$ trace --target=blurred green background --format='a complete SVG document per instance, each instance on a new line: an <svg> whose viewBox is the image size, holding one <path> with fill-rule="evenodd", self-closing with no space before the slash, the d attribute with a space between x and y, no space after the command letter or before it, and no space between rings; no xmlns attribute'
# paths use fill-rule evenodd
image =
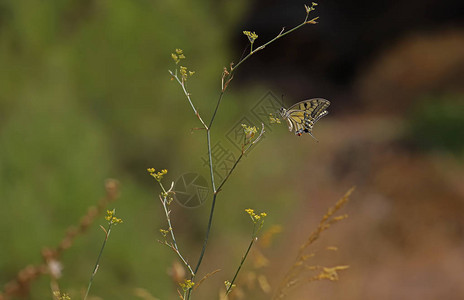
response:
<svg viewBox="0 0 464 300"><path fill-rule="evenodd" d="M278 284L282 270L288 269L298 248L330 206L352 186L357 186L345 225L333 229L316 249L335 244L341 249L326 264L348 264L352 268L342 274L339 284L313 283L296 291L289 299L426 299L460 299L464 298L463 260L464 204L463 176L464 116L464 31L461 1L433 2L392 2L388 6L338 1L320 3L315 14L320 16L320 24L308 26L266 48L239 69L221 105L211 137L227 145L227 134L244 116L253 121L252 108L270 92L289 105L306 98L323 97L331 100L330 114L315 126L319 144L308 136L297 138L285 126L275 127L239 165L219 197L209 247L199 276L221 268L198 291L198 299L216 299L223 281L230 279L248 243L252 225L243 210L250 207L268 213L266 228L279 223L283 229L269 249L261 249L270 263L259 269L250 262L243 274L244 299L270 299L249 276L253 272L265 275L272 288ZM0 8L0 287L10 282L26 265L41 263L40 249L57 246L69 226L77 224L88 208L105 195L104 180L111 177L120 181L120 199L110 205L125 222L112 232L91 292L103 299L136 299L134 288L143 288L159 299L176 299L176 284L169 270L177 259L172 251L157 242L166 223L158 198L159 188L145 168L168 169L165 184L190 171L210 178L201 158L206 156L204 131L191 129L200 126L179 86L170 79L168 70L176 68L169 54L180 47L186 54L185 66L197 73L187 82L194 101L203 118L209 121L218 95L223 67L238 61L248 42L241 30L257 31L259 44L275 36L284 25L288 30L304 19L304 1L114 1L0 1ZM62 254L63 274L59 281L61 289L77 300L86 286L104 236L97 224L106 224L102 216ZM194 265L201 247L211 199L203 206L190 210L174 204L172 216L180 247ZM30 286L30 292L24 299L50 299L49 277L42 276Z"/></svg>

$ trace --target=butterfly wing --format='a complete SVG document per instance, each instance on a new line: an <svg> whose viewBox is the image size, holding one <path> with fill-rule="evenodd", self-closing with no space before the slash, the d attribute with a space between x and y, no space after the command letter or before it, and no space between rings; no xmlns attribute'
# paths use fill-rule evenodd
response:
<svg viewBox="0 0 464 300"><path fill-rule="evenodd" d="M304 115L304 111L298 110L289 110L287 113L286 119L288 124L289 130L290 131L294 130L296 132L294 133L304 130L304 119L305 119Z"/></svg>
<svg viewBox="0 0 464 300"><path fill-rule="evenodd" d="M289 108L286 114L287 120L289 123L289 128L291 131L292 127L295 131L295 134L300 136L303 133L307 133L314 137L312 134L312 130L314 125L319 119L328 114L328 111L325 109L331 104L328 100L320 98L315 98L313 99L305 100L298 103Z"/></svg>

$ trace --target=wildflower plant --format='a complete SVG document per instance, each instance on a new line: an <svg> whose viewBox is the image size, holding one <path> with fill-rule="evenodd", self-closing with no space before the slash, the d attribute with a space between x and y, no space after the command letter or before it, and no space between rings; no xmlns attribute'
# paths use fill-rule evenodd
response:
<svg viewBox="0 0 464 300"><path fill-rule="evenodd" d="M238 164L249 150L260 140L265 132L264 124L261 124L261 128L242 124L244 135L240 154L222 180L218 182L214 172L215 163L212 158L212 141L211 134L220 105L229 86L238 68L253 55L262 50L277 40L308 24L316 24L318 17L309 18L311 12L315 10L317 4L313 2L311 5L305 5L305 16L303 21L298 25L286 31L285 27L272 39L256 47L259 35L255 32L244 29L243 34L247 37L250 44L249 52L235 64L231 63L228 67L223 68L220 91L210 119L206 121L197 109L187 84L188 80L196 73L185 66L186 55L182 49L175 49L171 56L175 64L174 70L169 70L172 80L176 82L180 87L200 125L199 129L204 129L206 137L206 145L208 156L208 164L212 193L211 207L202 247L196 264L192 265L185 259L177 244L171 220L169 207L172 201L174 182L168 190L163 185L163 176L167 173L166 169L159 172L152 168L146 169L149 173L159 184L162 190L159 197L163 207L168 227L159 230L164 241L159 241L173 250L190 273L190 278L180 284L182 292L178 290L181 299L190 299L193 290L198 287L203 280L216 272L210 273L197 283L195 282L198 271L203 261L209 238L217 199L219 194ZM266 213L257 214L250 208L245 211L250 217L254 225L251 240L247 249L232 280L225 282L226 288L226 295L230 293L235 284L236 279L242 266L246 259L251 248L264 224ZM277 118L274 122L281 122Z"/></svg>
<svg viewBox="0 0 464 300"><path fill-rule="evenodd" d="M187 268L192 276L194 273L191 266L183 256L180 251L177 243L172 224L170 217L171 211L169 208L173 200L174 193L172 190L175 184L172 182L171 186L167 191L162 182L163 176L169 172L165 169L161 170L163 171L158 172L153 168L148 168L147 170L152 177L158 182L160 187L162 191L159 197L163 207L165 215L168 225L168 229L159 229L164 241L159 241L159 242L169 247L175 252L182 262ZM191 283L193 284L193 280Z"/></svg>
<svg viewBox="0 0 464 300"><path fill-rule="evenodd" d="M111 210L107 210L107 214L105 218L108 222L108 226L106 229L102 226L100 225L101 229L105 232L105 238L104 240L101 248L95 265L90 278L85 296L84 295L84 300L86 300L89 294L91 286L92 286L93 280L97 272L99 267L99 263L105 247L113 226L123 223L122 219L116 217L115 214L115 209Z"/></svg>
<svg viewBox="0 0 464 300"><path fill-rule="evenodd" d="M233 279L229 282L230 281L225 281L226 291L226 296L230 293L235 286L234 282L236 279L253 245L258 239L258 234L262 228L264 224L264 220L267 215L265 212L259 213L261 214L256 214L253 209L245 209L245 211L250 217L254 225L252 234L250 242L248 247L243 257L242 258L238 268L234 275Z"/></svg>

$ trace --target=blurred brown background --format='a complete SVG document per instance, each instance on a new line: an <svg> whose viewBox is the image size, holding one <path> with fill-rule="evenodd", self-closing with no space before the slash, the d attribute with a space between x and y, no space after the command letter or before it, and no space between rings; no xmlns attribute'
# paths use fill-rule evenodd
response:
<svg viewBox="0 0 464 300"><path fill-rule="evenodd" d="M331 100L330 114L314 126L318 144L310 136L296 137L284 126L273 126L256 148L243 160L219 196L209 247L199 277L220 267L221 271L204 282L197 292L196 299L217 299L224 280L230 280L247 246L253 225L243 210L250 207L268 214L264 230L281 226L270 245L256 247L240 275L235 299L270 299L260 278L274 288L292 263L298 249L325 213L352 185L357 187L344 211L350 217L327 231L310 249L318 254L310 261L310 265L349 265L350 269L340 272L339 282L313 282L293 290L287 299L464 299L463 217L464 213L463 159L464 107L464 2L450 1L321 1L313 15L320 17L318 25L309 25L267 47L239 68L222 104L211 136L233 153L237 153L227 135L242 118L256 122L251 111L270 91L288 106L306 98L321 97ZM248 43L243 30L256 31L258 45L274 37L284 27L288 30L304 19L304 1L187 1L59 1L1 1L0 6L0 192L0 285L8 284L25 265L41 263L40 249L57 245L69 227L104 195L103 181L109 177L120 180L122 196L112 205L125 223L113 230L91 293L105 299L138 299L133 290L141 287L159 299L176 299L175 284L169 270L176 259L172 251L156 242L160 238L159 229L167 226L157 196L159 188L147 174L145 168L168 169L166 185L188 171L210 178L202 159L206 154L204 132L190 130L200 125L178 86L170 80L167 70L175 67L169 55L176 48L183 48L187 57L185 64L197 73L188 81L194 102L205 120L210 118L218 95L222 67L238 61ZM87 283L104 235L96 225L104 224L103 216L60 257L64 267L59 286L76 300ZM192 265L198 258L211 202L209 198L205 205L189 210L173 203L173 222L181 248ZM30 286L30 292L23 299L50 299L49 279L44 275ZM326 246L337 246L339 251L326 253Z"/></svg>

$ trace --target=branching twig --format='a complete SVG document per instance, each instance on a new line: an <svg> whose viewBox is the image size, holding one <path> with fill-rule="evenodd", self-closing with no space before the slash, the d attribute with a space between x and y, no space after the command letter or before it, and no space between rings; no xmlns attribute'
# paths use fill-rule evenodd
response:
<svg viewBox="0 0 464 300"><path fill-rule="evenodd" d="M209 218L201 253L195 268L191 274L191 280L193 281L202 262L205 252L212 224L212 222L217 196L218 193L230 176L238 163L242 158L246 151L252 147L262 136L264 132L264 127L261 133L246 149L242 149L242 152L229 172L216 189L213 167L211 144L211 130L221 102L225 92L231 81L237 68L247 60L252 55L263 49L270 44L277 40L307 24L315 24L316 18L308 22L309 13L315 8L306 6L306 15L304 21L300 24L286 32L285 32L284 27L281 32L273 39L255 49L252 48L254 40L257 36L249 41L251 42L250 53L239 61L235 66L231 63L229 70L224 68L221 81L221 90L214 110L210 121L208 125L204 122L199 113L193 104L190 94L185 85L184 75L180 78L177 73L177 68L175 72L169 71L172 77L178 82L182 89L195 114L198 118L206 131L207 139L208 161L212 187L213 192L213 196ZM190 288L185 298L187 300L189 299L192 289ZM174 55L177 64L180 61L178 56Z"/></svg>
<svg viewBox="0 0 464 300"><path fill-rule="evenodd" d="M182 255L179 250L176 240L173 228L171 223L170 216L170 211L167 206L169 202L169 193L172 193L172 190L174 186L174 182L173 181L170 188L167 192L161 182L160 180L159 182L161 189L162 187L163 193L163 198L160 194L160 200L164 209L165 214L168 224L168 231L169 231L171 235L172 243L170 244L165 241L164 244L171 248L179 257L187 268L188 268L191 275L195 275L190 265Z"/></svg>

